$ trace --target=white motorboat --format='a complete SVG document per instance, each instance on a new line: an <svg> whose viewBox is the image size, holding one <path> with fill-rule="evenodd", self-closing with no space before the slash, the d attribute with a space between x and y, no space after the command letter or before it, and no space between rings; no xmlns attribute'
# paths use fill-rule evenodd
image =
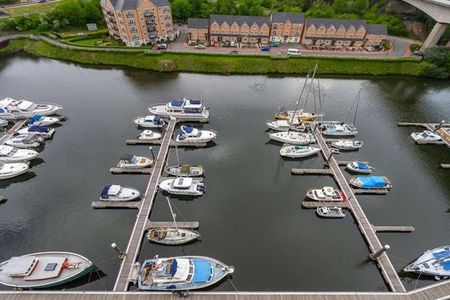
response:
<svg viewBox="0 0 450 300"><path fill-rule="evenodd" d="M122 157L121 157L117 165L118 168L136 169L140 169L149 167L153 165L153 160L149 158L141 156L131 155L126 155Z"/></svg>
<svg viewBox="0 0 450 300"><path fill-rule="evenodd" d="M280 149L280 155L285 157L294 158L300 158L310 156L315 154L321 151L321 149L316 147L304 146L300 146L296 145L298 146L285 146Z"/></svg>
<svg viewBox="0 0 450 300"><path fill-rule="evenodd" d="M199 130L195 128L188 126L181 125L180 131L181 132L176 135L176 142L190 143L207 143L215 139L217 135L216 134L215 132L206 130Z"/></svg>
<svg viewBox="0 0 450 300"><path fill-rule="evenodd" d="M190 177L180 177L173 179L168 179L163 181L159 184L159 188L171 194L181 195L198 196L202 196L206 188L203 183L198 180L193 179Z"/></svg>
<svg viewBox="0 0 450 300"><path fill-rule="evenodd" d="M230 274L234 273L234 267L225 265L224 263L212 258L200 256L184 256L165 258L156 257L152 259L146 259L143 263L141 267L139 263L135 265L139 270L137 278L138 289L146 291L164 291L168 292L179 291L186 291L204 288L216 284Z"/></svg>
<svg viewBox="0 0 450 300"><path fill-rule="evenodd" d="M181 100L173 100L166 104L162 104L153 106L148 109L153 114L160 116L172 116L176 118L183 119L187 118L190 120L203 122L208 120L209 116L209 112L207 108L203 105L203 101L199 100L189 99L184 98Z"/></svg>
<svg viewBox="0 0 450 300"><path fill-rule="evenodd" d="M363 146L363 142L362 141L352 140L340 140L332 142L331 146L340 150L348 151L357 150Z"/></svg>
<svg viewBox="0 0 450 300"><path fill-rule="evenodd" d="M368 164L364 162L352 161L354 162L351 162L346 165L346 169L352 172L356 173L367 174L371 174L374 168Z"/></svg>
<svg viewBox="0 0 450 300"><path fill-rule="evenodd" d="M444 279L448 279L450 276L450 245L448 245L425 251L422 255L413 262L404 268L404 272L411 272L420 274L428 276L433 276L437 280Z"/></svg>
<svg viewBox="0 0 450 300"><path fill-rule="evenodd" d="M307 198L308 198L315 201L343 201L347 200L345 194L333 188L333 187L326 186L321 189L314 189L308 190L307 195L306 193Z"/></svg>
<svg viewBox="0 0 450 300"><path fill-rule="evenodd" d="M51 138L55 132L55 129L50 129L49 127L43 126L30 126L32 127L27 127L23 128L18 131L19 134L32 135L33 135L47 139Z"/></svg>
<svg viewBox="0 0 450 300"><path fill-rule="evenodd" d="M12 257L8 260L0 263L0 283L17 289L37 289L50 288L67 283L83 276L95 270L95 265L88 259L78 254L67 252L53 251L55 252L44 252L34 253L16 257Z"/></svg>
<svg viewBox="0 0 450 300"><path fill-rule="evenodd" d="M28 126L50 126L58 123L62 120L60 118L56 117L50 117L37 114L35 115L33 115L28 121Z"/></svg>
<svg viewBox="0 0 450 300"><path fill-rule="evenodd" d="M30 101L24 100L16 100L12 98L6 98L0 101L0 107L3 109L0 112L0 117L7 119L28 118L34 115L38 114L43 116L47 116L54 115L64 108L59 105L52 103L34 103Z"/></svg>
<svg viewBox="0 0 450 300"><path fill-rule="evenodd" d="M29 168L28 164L24 163L6 163L0 162L0 179L7 179L15 177L23 174L27 172Z"/></svg>
<svg viewBox="0 0 450 300"><path fill-rule="evenodd" d="M326 123L321 125L322 134L328 136L355 136L358 132L355 127L351 124L347 124L345 123L341 124L331 123Z"/></svg>
<svg viewBox="0 0 450 300"><path fill-rule="evenodd" d="M411 134L411 138L418 144L423 144L434 143L438 142L442 140L441 136L437 134L427 130L426 130L422 132L414 132Z"/></svg>
<svg viewBox="0 0 450 300"><path fill-rule="evenodd" d="M345 216L345 214L342 208L338 207L334 206L336 207L317 207L316 212L320 217L327 218L344 218Z"/></svg>
<svg viewBox="0 0 450 300"><path fill-rule="evenodd" d="M140 197L140 192L135 189L127 187L123 187L119 185L108 185L103 188L103 189L101 193L100 200L103 201L131 201L136 199Z"/></svg>
<svg viewBox="0 0 450 300"><path fill-rule="evenodd" d="M3 162L20 162L32 160L38 156L38 152L34 151L35 150L23 149L18 149L14 147L6 145L0 145L0 161Z"/></svg>
<svg viewBox="0 0 450 300"><path fill-rule="evenodd" d="M162 135L162 134L155 132L151 130L145 130L139 135L138 139L141 140L157 140L161 139Z"/></svg>
<svg viewBox="0 0 450 300"><path fill-rule="evenodd" d="M275 131L290 131L288 130L297 131L302 131L306 130L306 129L305 125L301 122L298 121L298 119L294 119L292 123L292 125L290 125L288 120L278 120L270 121L266 122L267 127Z"/></svg>
<svg viewBox="0 0 450 300"><path fill-rule="evenodd" d="M40 146L43 141L43 139L34 135L21 134L12 137L6 141L5 140L5 144L19 148L35 148Z"/></svg>
<svg viewBox="0 0 450 300"><path fill-rule="evenodd" d="M314 135L308 133L304 133L289 131L287 132L278 132L269 134L269 137L273 140L285 143L296 145L308 145L316 142Z"/></svg>
<svg viewBox="0 0 450 300"><path fill-rule="evenodd" d="M146 128L162 128L165 123L161 116L151 115L150 115L143 117L139 117L135 119L134 118L134 123L141 127Z"/></svg>

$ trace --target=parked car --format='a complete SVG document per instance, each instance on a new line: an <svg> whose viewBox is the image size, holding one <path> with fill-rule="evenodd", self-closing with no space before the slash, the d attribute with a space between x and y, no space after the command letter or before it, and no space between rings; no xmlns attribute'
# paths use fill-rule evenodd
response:
<svg viewBox="0 0 450 300"><path fill-rule="evenodd" d="M418 50L414 51L413 53L415 56L424 57L425 55L422 51Z"/></svg>
<svg viewBox="0 0 450 300"><path fill-rule="evenodd" d="M223 47L230 47L230 45L231 45L229 41L224 41L223 43Z"/></svg>
<svg viewBox="0 0 450 300"><path fill-rule="evenodd" d="M197 49L206 49L205 45L201 44L197 44L197 46L196 44L194 48Z"/></svg>
<svg viewBox="0 0 450 300"><path fill-rule="evenodd" d="M290 55L294 56L301 55L301 51L300 53L299 49L291 48L289 49L288 50L287 54Z"/></svg>
<svg viewBox="0 0 450 300"><path fill-rule="evenodd" d="M237 50L233 50L229 53L232 54L239 54L239 51Z"/></svg>
<svg viewBox="0 0 450 300"><path fill-rule="evenodd" d="M168 46L166 45L168 44L162 43L157 45L157 50L166 50Z"/></svg>
<svg viewBox="0 0 450 300"><path fill-rule="evenodd" d="M280 43L278 42L272 42L271 45L271 47L278 48L276 47L280 47Z"/></svg>
<svg viewBox="0 0 450 300"><path fill-rule="evenodd" d="M261 51L270 51L270 46L261 46Z"/></svg>

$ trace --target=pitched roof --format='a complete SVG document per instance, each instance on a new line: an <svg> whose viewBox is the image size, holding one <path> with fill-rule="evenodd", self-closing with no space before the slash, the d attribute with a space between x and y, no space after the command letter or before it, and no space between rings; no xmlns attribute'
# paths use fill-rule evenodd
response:
<svg viewBox="0 0 450 300"><path fill-rule="evenodd" d="M187 23L187 27L190 28L203 29L207 29L209 26L209 19L193 18L188 18Z"/></svg>
<svg viewBox="0 0 450 300"><path fill-rule="evenodd" d="M257 16L249 16L235 15L237 16L229 15L210 15L210 25L214 22L216 22L220 25L224 23L225 22L230 25L234 23L235 22L239 25L241 26L242 24L246 23L250 26L254 24L255 23L259 26L263 25L264 23L268 25L270 25L270 19L269 17Z"/></svg>
<svg viewBox="0 0 450 300"><path fill-rule="evenodd" d="M137 8L142 0L111 0L112 5L113 5L116 10L132 10L137 9ZM150 0L154 5L158 7L163 6L170 6L169 1L167 0Z"/></svg>
<svg viewBox="0 0 450 300"><path fill-rule="evenodd" d="M306 18L305 25L306 26L314 25L314 26L318 27L322 25L323 25L328 28L329 27L333 26L337 28L342 25L346 28L353 26L357 29L361 26L361 25L366 27L367 25L367 21L365 20L359 20L343 19L339 19L317 18Z"/></svg>
<svg viewBox="0 0 450 300"><path fill-rule="evenodd" d="M388 35L387 28L388 27L384 24L369 24L366 26L367 30L367 34L376 35Z"/></svg>
<svg viewBox="0 0 450 300"><path fill-rule="evenodd" d="M303 13L298 13L280 12L275 12L271 14L272 19L272 22L275 23L284 23L289 20L292 23L303 23L305 18Z"/></svg>

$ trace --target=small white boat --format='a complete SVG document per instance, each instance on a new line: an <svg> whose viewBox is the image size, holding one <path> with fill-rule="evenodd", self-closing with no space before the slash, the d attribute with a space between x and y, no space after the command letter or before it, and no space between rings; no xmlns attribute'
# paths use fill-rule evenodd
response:
<svg viewBox="0 0 450 300"><path fill-rule="evenodd" d="M426 131L420 132L413 132L411 135L412 139L418 144L423 144L434 143L438 142L442 140L441 136L437 134L427 130Z"/></svg>
<svg viewBox="0 0 450 300"><path fill-rule="evenodd" d="M124 155L126 156L121 157L117 165L118 168L139 169L150 167L153 163L153 160L149 158L141 156L131 155Z"/></svg>
<svg viewBox="0 0 450 300"><path fill-rule="evenodd" d="M23 174L27 172L29 168L28 164L24 163L6 163L0 162L0 179L7 179L15 177Z"/></svg>
<svg viewBox="0 0 450 300"><path fill-rule="evenodd" d="M192 241L196 239L200 236L196 231L190 229L178 228L174 228L171 227L167 228L150 228L147 234L147 238L152 242L160 244L169 245L178 245L185 244Z"/></svg>
<svg viewBox="0 0 450 300"><path fill-rule="evenodd" d="M23 128L18 131L19 134L32 135L33 135L47 139L51 138L55 131L55 129L50 129L49 127L43 126L30 126L32 127L27 127Z"/></svg>
<svg viewBox="0 0 450 300"><path fill-rule="evenodd" d="M351 162L346 165L346 169L350 171L355 173L366 174L371 174L374 168L368 164L363 162L354 161L352 162Z"/></svg>
<svg viewBox="0 0 450 300"><path fill-rule="evenodd" d="M166 104L162 104L153 106L148 109L153 114L160 116L172 116L180 119L187 118L193 121L201 121L199 122L207 121L209 117L209 112L207 108L203 105L203 101L199 100L189 99L184 98L181 100L173 100Z"/></svg>
<svg viewBox="0 0 450 300"><path fill-rule="evenodd" d="M43 139L35 135L31 135L21 134L12 137L6 141L5 142L6 145L13 146L19 148L35 148L40 146L43 141Z"/></svg>
<svg viewBox="0 0 450 300"><path fill-rule="evenodd" d="M200 165L188 165L187 164L183 165L169 166L165 168L165 172L169 174L170 175L178 177L199 177L203 176L204 172L204 168Z"/></svg>
<svg viewBox="0 0 450 300"><path fill-rule="evenodd" d="M163 119L159 116L153 115L149 115L144 117L139 117L135 119L134 118L134 123L141 127L146 128L162 128L165 123Z"/></svg>
<svg viewBox="0 0 450 300"><path fill-rule="evenodd" d="M60 118L54 117L47 117L42 115L36 114L31 117L28 122L28 126L50 126L58 123L62 120Z"/></svg>
<svg viewBox="0 0 450 300"><path fill-rule="evenodd" d="M143 140L157 140L161 139L162 135L162 134L155 132L151 130L145 130L139 135L138 139Z"/></svg>
<svg viewBox="0 0 450 300"><path fill-rule="evenodd" d="M67 252L44 252L34 253L16 257L12 257L8 260L0 263L0 284L12 287L18 289L37 289L50 288L67 283L83 276L95 270L95 265L88 259L78 254Z"/></svg>
<svg viewBox="0 0 450 300"><path fill-rule="evenodd" d="M100 200L103 201L131 201L136 199L140 197L140 193L136 189L125 187L123 187L119 185L108 185L103 188L103 189L101 193Z"/></svg>
<svg viewBox="0 0 450 300"><path fill-rule="evenodd" d="M425 251L422 255L413 262L404 268L404 272L411 272L420 274L428 276L433 276L437 280L446 279L450 278L450 245L448 245Z"/></svg>
<svg viewBox="0 0 450 300"><path fill-rule="evenodd" d="M322 134L328 136L355 136L358 132L355 127L351 124L347 124L345 123L341 124L331 123L326 123L321 125Z"/></svg>
<svg viewBox="0 0 450 300"><path fill-rule="evenodd" d="M181 195L198 196L202 196L206 188L203 183L198 180L193 179L189 177L180 177L175 179L168 179L163 181L159 184L159 188L171 194Z"/></svg>
<svg viewBox="0 0 450 300"><path fill-rule="evenodd" d="M215 139L217 135L216 134L215 132L206 130L199 130L195 128L188 126L181 125L180 131L181 132L176 135L176 142L189 143L207 143Z"/></svg>
<svg viewBox="0 0 450 300"><path fill-rule="evenodd" d="M38 152L34 151L35 150L23 149L18 149L14 147L6 145L0 145L0 161L5 162L20 162L32 160L38 156Z"/></svg>
<svg viewBox="0 0 450 300"><path fill-rule="evenodd" d="M306 128L304 124L298 121L298 119L294 119L291 126L290 125L290 121L288 120L278 120L270 121L266 122L267 127L275 131L286 131L290 130L295 131L304 131Z"/></svg>
<svg viewBox="0 0 450 300"><path fill-rule="evenodd" d="M345 194L333 188L333 187L326 186L321 189L314 189L308 190L307 195L306 193L307 198L308 198L315 201L343 201L347 200Z"/></svg>
<svg viewBox="0 0 450 300"><path fill-rule="evenodd" d="M285 157L294 158L300 158L310 156L315 154L321 151L321 149L316 147L306 146L300 146L296 145L298 146L285 146L280 149L280 155Z"/></svg>
<svg viewBox="0 0 450 300"><path fill-rule="evenodd" d="M47 116L54 115L64 108L59 105L52 103L34 103L30 101L24 100L16 100L12 98L6 98L0 101L0 107L2 108L0 111L0 117L2 118L9 119L28 118L36 114Z"/></svg>
<svg viewBox="0 0 450 300"><path fill-rule="evenodd" d="M304 133L289 131L287 132L278 132L269 134L270 139L284 143L286 143L294 145L307 145L313 143L317 142L316 141L313 135L308 133Z"/></svg>
<svg viewBox="0 0 450 300"><path fill-rule="evenodd" d="M357 150L363 146L363 142L362 141L352 140L340 140L332 142L331 146L340 150L348 151Z"/></svg>
<svg viewBox="0 0 450 300"><path fill-rule="evenodd" d="M319 207L316 209L316 213L321 217L326 218L343 218L345 217L345 213L344 213L342 208L338 207Z"/></svg>

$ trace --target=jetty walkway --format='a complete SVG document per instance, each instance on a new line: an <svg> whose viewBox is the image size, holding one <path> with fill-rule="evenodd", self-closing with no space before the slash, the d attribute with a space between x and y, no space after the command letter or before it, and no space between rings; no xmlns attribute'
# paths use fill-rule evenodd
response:
<svg viewBox="0 0 450 300"><path fill-rule="evenodd" d="M15 123L0 139L0 145L2 145L15 134L19 130L27 123L28 119L24 119L26 120L21 120Z"/></svg>

